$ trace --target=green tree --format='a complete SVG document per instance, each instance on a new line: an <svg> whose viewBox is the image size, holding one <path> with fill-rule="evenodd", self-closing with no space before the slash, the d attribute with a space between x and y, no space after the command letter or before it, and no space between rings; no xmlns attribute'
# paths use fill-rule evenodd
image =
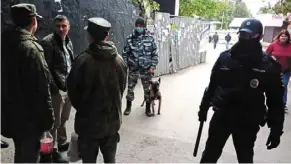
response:
<svg viewBox="0 0 291 164"><path fill-rule="evenodd" d="M228 27L228 26L234 17L233 18L233 14L235 7L233 2L229 1L225 2L222 1L218 2L217 1L216 8L217 10L215 16L215 20L217 20L221 22L222 22L222 26L220 26L224 29L227 29Z"/></svg>
<svg viewBox="0 0 291 164"><path fill-rule="evenodd" d="M152 12L154 12L159 10L160 8L160 6L156 1L152 0L130 0L131 3L140 10L139 16L143 17L144 19L145 17L146 12L149 8L151 11Z"/></svg>
<svg viewBox="0 0 291 164"><path fill-rule="evenodd" d="M260 8L259 13L260 14L268 14L266 13L274 14L275 12L273 9L273 8L270 3L270 2L266 5L268 6L264 6Z"/></svg>
<svg viewBox="0 0 291 164"><path fill-rule="evenodd" d="M195 16L195 15L199 16L203 18L211 18L215 16L216 8L216 1L214 0L180 0L180 15L183 16Z"/></svg>
<svg viewBox="0 0 291 164"><path fill-rule="evenodd" d="M287 15L289 13L291 13L291 0L279 0L275 5L273 8L273 10L274 10L276 14L280 14Z"/></svg>
<svg viewBox="0 0 291 164"><path fill-rule="evenodd" d="M269 3L268 5L263 7L260 9L260 13L273 13L287 15L289 13L291 13L291 0L278 0L276 4L272 7Z"/></svg>
<svg viewBox="0 0 291 164"><path fill-rule="evenodd" d="M180 15L183 16L192 16L196 15L206 19L219 21L222 22L222 28L228 28L229 23L233 20L234 17L251 17L251 14L247 7L245 3L239 0L235 2L231 0L218 1L216 0L180 0Z"/></svg>
<svg viewBox="0 0 291 164"><path fill-rule="evenodd" d="M243 1L237 1L235 4L235 8L233 13L233 17L241 18L252 17L252 15L247 6Z"/></svg>

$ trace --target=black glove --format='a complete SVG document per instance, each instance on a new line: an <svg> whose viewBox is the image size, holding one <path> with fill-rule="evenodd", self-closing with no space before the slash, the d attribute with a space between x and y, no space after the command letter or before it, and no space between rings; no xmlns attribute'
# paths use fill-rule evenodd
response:
<svg viewBox="0 0 291 164"><path fill-rule="evenodd" d="M207 117L208 109L200 109L200 111L198 113L198 118L200 119L197 119L201 122L206 122L207 121Z"/></svg>
<svg viewBox="0 0 291 164"><path fill-rule="evenodd" d="M271 131L268 138L266 145L268 150L270 150L274 148L277 148L279 146L280 142L280 138L283 132L275 132L271 130Z"/></svg>

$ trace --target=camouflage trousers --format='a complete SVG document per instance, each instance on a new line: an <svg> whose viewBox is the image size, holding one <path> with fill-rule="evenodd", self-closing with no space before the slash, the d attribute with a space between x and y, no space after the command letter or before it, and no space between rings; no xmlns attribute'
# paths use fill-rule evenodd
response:
<svg viewBox="0 0 291 164"><path fill-rule="evenodd" d="M146 102L149 102L150 92L150 81L152 80L153 74L154 73L146 72L135 72L129 71L128 78L128 87L126 99L129 101L133 101L135 97L134 94L134 90L136 86L137 82L139 78L140 77L142 84L144 92L144 100L145 98Z"/></svg>

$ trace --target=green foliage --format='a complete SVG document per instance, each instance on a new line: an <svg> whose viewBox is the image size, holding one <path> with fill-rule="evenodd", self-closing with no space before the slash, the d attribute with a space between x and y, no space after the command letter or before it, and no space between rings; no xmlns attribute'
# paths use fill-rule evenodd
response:
<svg viewBox="0 0 291 164"><path fill-rule="evenodd" d="M160 7L160 6L156 1L152 0L130 0L131 3L140 10L139 16L144 17L145 17L146 11L146 10L150 9L152 11L150 12L159 11Z"/></svg>
<svg viewBox="0 0 291 164"><path fill-rule="evenodd" d="M252 17L252 15L245 3L243 1L239 1L235 3L235 8L233 13L233 17L243 18Z"/></svg>
<svg viewBox="0 0 291 164"><path fill-rule="evenodd" d="M279 14L288 15L286 14L291 13L291 0L278 0L276 4L273 6L272 7L269 3L268 5L263 7L260 9L260 13L272 13Z"/></svg>
<svg viewBox="0 0 291 164"><path fill-rule="evenodd" d="M214 17L216 10L216 1L214 0L180 0L180 15L183 16L193 16L197 15L204 18L210 18Z"/></svg>
<svg viewBox="0 0 291 164"><path fill-rule="evenodd" d="M222 28L227 30L228 26L233 19L234 18L233 13L235 9L234 3L230 2L228 2L226 3L221 1L217 3L217 8L216 6L217 11L215 16L214 19L218 21L221 21L222 23Z"/></svg>
<svg viewBox="0 0 291 164"><path fill-rule="evenodd" d="M261 7L259 11L259 14L266 14L271 13L269 14L274 14L275 12L273 9L273 8L269 2L267 5L268 6Z"/></svg>
<svg viewBox="0 0 291 164"><path fill-rule="evenodd" d="M274 8L273 8L276 14L279 14L288 15L286 14L291 13L291 0L282 0L278 1L275 5Z"/></svg>
<svg viewBox="0 0 291 164"><path fill-rule="evenodd" d="M222 23L222 28L226 29L231 21L232 21L234 17L250 17L252 16L246 5L243 1L238 0L235 2L228 0L221 1L215 0L180 0L180 15L183 16L192 16L196 15L206 19L214 20L223 22Z"/></svg>

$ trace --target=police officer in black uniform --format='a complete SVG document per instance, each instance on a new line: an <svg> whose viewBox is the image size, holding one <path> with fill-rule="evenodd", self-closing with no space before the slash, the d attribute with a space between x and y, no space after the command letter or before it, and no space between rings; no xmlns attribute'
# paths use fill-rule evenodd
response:
<svg viewBox="0 0 291 164"><path fill-rule="evenodd" d="M221 53L212 70L209 84L205 91L200 107L199 115L199 121L206 121L208 109L213 106L214 114L210 122L207 141L200 163L216 163L220 157L225 144L230 135L232 136L239 163L253 163L254 147L257 133L266 122L270 129L270 133L266 144L268 150L278 147L280 143L280 138L283 133L284 113L284 108L282 99L283 93L283 88L282 75L280 69L280 65L270 55L263 53L260 41L263 36L263 27L261 21L254 19L248 19L244 21L239 29L239 40L231 49ZM266 102L267 108L265 105L265 98Z"/></svg>

